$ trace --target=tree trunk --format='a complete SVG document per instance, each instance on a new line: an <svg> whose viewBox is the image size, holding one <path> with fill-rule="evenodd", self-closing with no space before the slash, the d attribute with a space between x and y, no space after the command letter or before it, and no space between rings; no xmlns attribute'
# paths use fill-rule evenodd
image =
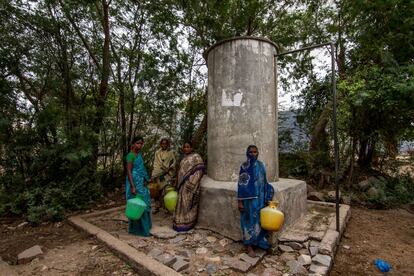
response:
<svg viewBox="0 0 414 276"><path fill-rule="evenodd" d="M207 133L207 114L205 114L202 121L200 125L194 134L192 138L192 142L193 146L194 149L198 149Z"/></svg>
<svg viewBox="0 0 414 276"><path fill-rule="evenodd" d="M359 152L358 157L358 166L362 169L367 169L371 168L375 146L375 141L372 140L372 138L368 138L361 141L360 142Z"/></svg>
<svg viewBox="0 0 414 276"><path fill-rule="evenodd" d="M99 144L99 137L100 131L102 127L105 113L105 108L106 98L108 91L108 86L110 71L110 41L109 18L109 4L104 0L102 0L103 18L104 41L102 62L101 79L99 87L99 93L96 100L96 107L95 118L94 123L92 127L96 135L96 136L93 142L94 150L94 158L95 166L98 158Z"/></svg>

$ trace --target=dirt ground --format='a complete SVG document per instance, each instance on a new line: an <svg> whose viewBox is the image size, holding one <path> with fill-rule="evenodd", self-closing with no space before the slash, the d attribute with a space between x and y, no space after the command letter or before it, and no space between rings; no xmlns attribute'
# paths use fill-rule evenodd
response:
<svg viewBox="0 0 414 276"><path fill-rule="evenodd" d="M374 263L375 259L379 258L384 260L391 264L393 270L387 275L414 275L414 214L402 209L382 210L373 210L357 208L353 208L350 221L343 236L335 259L335 263L331 272L331 276L344 275L384 275L375 267ZM350 249L346 249L347 245Z"/></svg>
<svg viewBox="0 0 414 276"><path fill-rule="evenodd" d="M37 227L26 225L22 227L16 227L22 222L10 219L0 219L0 257L7 262L21 275L136 275L131 268L92 238L78 231L66 222L44 224ZM389 275L414 275L414 214L402 209L386 210L372 210L357 208L353 208L351 218L340 244L331 275L381 275L373 263L376 258L384 259L392 265L392 271ZM44 252L44 256L29 263L16 265L18 253L36 244L40 245Z"/></svg>
<svg viewBox="0 0 414 276"><path fill-rule="evenodd" d="M0 256L3 260L12 265L11 267L20 275L136 275L131 268L91 237L78 231L66 222L44 224L37 227L31 227L29 224L22 227L16 227L23 221L12 221L2 218L0 232ZM17 254L34 245L39 245L44 253L42 257L25 264L17 264Z"/></svg>

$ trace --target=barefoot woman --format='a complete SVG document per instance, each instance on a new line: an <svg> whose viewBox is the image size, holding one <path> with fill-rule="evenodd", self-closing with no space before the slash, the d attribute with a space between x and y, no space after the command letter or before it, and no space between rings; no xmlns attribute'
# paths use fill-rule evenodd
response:
<svg viewBox="0 0 414 276"><path fill-rule="evenodd" d="M135 197L137 194L142 196L144 201L148 205L142 216L139 220L128 220L128 233L141 236L150 236L150 230L152 225L151 218L151 200L149 191L147 187L147 183L149 179L144 163L141 152L144 142L143 137L135 137L132 142L131 148L131 152L126 156L127 166L126 191L126 198L127 200Z"/></svg>
<svg viewBox="0 0 414 276"><path fill-rule="evenodd" d="M270 248L267 231L261 228L260 221L260 210L265 206L268 201L272 200L274 192L273 188L267 181L265 167L261 161L257 160L258 156L258 148L251 144L246 150L247 160L241 165L238 186L238 207L241 213L241 219L242 237L244 245L246 245L249 256L256 257L253 246L259 247L266 250Z"/></svg>
<svg viewBox="0 0 414 276"><path fill-rule="evenodd" d="M178 200L176 209L174 213L174 217L173 228L177 231L187 231L193 228L197 222L199 201L200 197L200 182L204 172L204 164L200 155L193 152L193 150L191 142L185 142L183 146L184 157L180 163L180 168L178 174L178 181L177 185L178 195Z"/></svg>

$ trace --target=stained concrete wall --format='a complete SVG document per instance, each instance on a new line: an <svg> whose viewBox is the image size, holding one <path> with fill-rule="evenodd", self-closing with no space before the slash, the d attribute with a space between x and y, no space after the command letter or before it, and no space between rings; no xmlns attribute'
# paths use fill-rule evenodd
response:
<svg viewBox="0 0 414 276"><path fill-rule="evenodd" d="M245 153L246 147L250 144L257 144L260 154L260 159L266 164L267 177L269 181L278 181L277 118L277 95L275 85L275 77L274 56L276 52L276 46L273 42L260 38L244 37L227 40L210 47L206 52L208 68L208 164L207 173L210 178L219 181L237 181L238 177L240 164L246 159Z"/></svg>
<svg viewBox="0 0 414 276"><path fill-rule="evenodd" d="M234 240L241 240L240 214L238 210L237 191L237 182L231 182L216 181L204 175L201 184L201 192L199 212L197 227L212 230ZM276 193L274 199L280 202L279 208L285 215L285 220L284 225L281 231L292 224L307 212L307 204L306 195L307 197L306 184L304 181L292 179L279 179L279 181L270 184L275 188Z"/></svg>

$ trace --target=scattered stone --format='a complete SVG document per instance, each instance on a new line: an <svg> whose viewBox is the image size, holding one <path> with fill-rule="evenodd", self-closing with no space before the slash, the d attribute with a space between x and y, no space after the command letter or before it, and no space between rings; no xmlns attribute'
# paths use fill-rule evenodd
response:
<svg viewBox="0 0 414 276"><path fill-rule="evenodd" d="M302 265L307 266L305 265L310 265L312 262L312 260L310 256L308 255L300 255L298 259L298 262Z"/></svg>
<svg viewBox="0 0 414 276"><path fill-rule="evenodd" d="M59 228L63 225L61 224L63 223L59 222L55 224L55 227Z"/></svg>
<svg viewBox="0 0 414 276"><path fill-rule="evenodd" d="M336 202L336 191L329 191L326 196L326 200L330 202ZM341 193L339 190L339 198L341 198Z"/></svg>
<svg viewBox="0 0 414 276"><path fill-rule="evenodd" d="M278 248L283 252L293 252L294 250L293 251L292 247L285 245L279 245Z"/></svg>
<svg viewBox="0 0 414 276"><path fill-rule="evenodd" d="M224 247L219 246L215 247L214 246L213 253L223 253L227 251L228 250Z"/></svg>
<svg viewBox="0 0 414 276"><path fill-rule="evenodd" d="M321 241L323 238L325 234L325 231L314 231L316 232L311 232L309 235L310 238L314 240Z"/></svg>
<svg viewBox="0 0 414 276"><path fill-rule="evenodd" d="M238 254L243 250L244 246L240 243L232 243L229 247L230 252L234 255L237 255Z"/></svg>
<svg viewBox="0 0 414 276"><path fill-rule="evenodd" d="M302 243L308 240L309 237L308 234L299 232L294 232L286 231L281 234L281 236L277 239L281 242L290 242L292 241Z"/></svg>
<svg viewBox="0 0 414 276"><path fill-rule="evenodd" d="M198 272L202 272L206 269L204 268L200 268L196 271Z"/></svg>
<svg viewBox="0 0 414 276"><path fill-rule="evenodd" d="M17 228L21 228L29 224L29 223L25 221L25 222L20 223L17 227Z"/></svg>
<svg viewBox="0 0 414 276"><path fill-rule="evenodd" d="M295 242L288 242L284 244L290 247L295 250L300 250L302 248L302 244Z"/></svg>
<svg viewBox="0 0 414 276"><path fill-rule="evenodd" d="M241 260L248 263L252 266L254 266L258 263L260 259L259 257L255 257L253 258L248 255L249 254L244 253L240 256L240 260Z"/></svg>
<svg viewBox="0 0 414 276"><path fill-rule="evenodd" d="M331 262L332 258L331 257L327 255L317 254L316 256L312 258L312 262L313 262L318 265L322 265L328 267L330 267Z"/></svg>
<svg viewBox="0 0 414 276"><path fill-rule="evenodd" d="M233 262L229 263L228 264L231 269L244 273L245 273L250 269L251 265L249 263L239 260L235 259Z"/></svg>
<svg viewBox="0 0 414 276"><path fill-rule="evenodd" d="M343 245L343 248L349 250L350 248L351 247L347 245Z"/></svg>
<svg viewBox="0 0 414 276"><path fill-rule="evenodd" d="M259 248L255 250L256 256L260 258L261 259L268 253L264 250Z"/></svg>
<svg viewBox="0 0 414 276"><path fill-rule="evenodd" d="M342 203L347 205L351 205L351 201L352 201L350 196L343 196L342 199Z"/></svg>
<svg viewBox="0 0 414 276"><path fill-rule="evenodd" d="M45 265L43 265L41 269L42 272L48 270L48 267Z"/></svg>
<svg viewBox="0 0 414 276"><path fill-rule="evenodd" d="M92 245L92 250L94 250L98 248L98 245L94 245L93 247Z"/></svg>
<svg viewBox="0 0 414 276"><path fill-rule="evenodd" d="M178 272L182 271L188 268L189 268L189 262L185 261L183 258L179 257L178 259L177 257L177 260L172 266L173 269Z"/></svg>
<svg viewBox="0 0 414 276"><path fill-rule="evenodd" d="M193 240L195 241L199 241L203 238L202 237L200 234L196 233L195 235L194 233Z"/></svg>
<svg viewBox="0 0 414 276"><path fill-rule="evenodd" d="M186 239L186 236L182 235L180 235L174 238L175 239L170 239L169 242L172 243L178 243Z"/></svg>
<svg viewBox="0 0 414 276"><path fill-rule="evenodd" d="M222 266L221 269L224 270L231 268L230 267L226 265L224 266Z"/></svg>
<svg viewBox="0 0 414 276"><path fill-rule="evenodd" d="M320 243L319 241L311 240L309 244L310 247L319 247Z"/></svg>
<svg viewBox="0 0 414 276"><path fill-rule="evenodd" d="M316 265L315 264L311 264L310 269L309 267L309 272L314 273L318 275L326 275L328 272L328 267Z"/></svg>
<svg viewBox="0 0 414 276"><path fill-rule="evenodd" d="M210 275L214 274L217 270L216 266L212 264L208 264L206 268L206 272Z"/></svg>
<svg viewBox="0 0 414 276"><path fill-rule="evenodd" d="M151 230L150 232L154 237L162 239L171 239L176 237L177 236L177 232L168 227L164 226L154 226Z"/></svg>
<svg viewBox="0 0 414 276"><path fill-rule="evenodd" d="M324 197L322 193L318 192L310 192L307 197L308 200L319 201L324 201Z"/></svg>
<svg viewBox="0 0 414 276"><path fill-rule="evenodd" d="M205 257L204 259L209 262L220 262L221 260L222 259L218 256L214 257Z"/></svg>
<svg viewBox="0 0 414 276"><path fill-rule="evenodd" d="M295 260L296 258L295 254L293 253L288 253L287 252L283 253L280 257L283 261L287 262L291 260Z"/></svg>
<svg viewBox="0 0 414 276"><path fill-rule="evenodd" d="M177 261L177 257L174 256L169 254L162 254L157 256L156 255L155 259L163 264L167 266L171 266L172 265Z"/></svg>
<svg viewBox="0 0 414 276"><path fill-rule="evenodd" d="M224 238L220 240L219 243L222 247L226 247L229 243L230 241L228 239Z"/></svg>
<svg viewBox="0 0 414 276"><path fill-rule="evenodd" d="M209 236L206 238L209 243L213 243L217 241L217 238L213 236Z"/></svg>
<svg viewBox="0 0 414 276"><path fill-rule="evenodd" d="M295 275L307 275L308 273L306 269L306 268L303 267L299 262L295 260L290 260L292 261L288 261L287 264L289 267L289 272L290 272Z"/></svg>
<svg viewBox="0 0 414 276"><path fill-rule="evenodd" d="M358 188L363 191L366 191L369 187L371 184L369 179L365 180L364 180L358 183Z"/></svg>
<svg viewBox="0 0 414 276"><path fill-rule="evenodd" d="M372 187L367 191L367 195L372 198L374 198L378 197L379 193L378 189L374 187Z"/></svg>
<svg viewBox="0 0 414 276"><path fill-rule="evenodd" d="M317 255L319 251L319 247L316 247L313 246L309 247L309 252L312 257L316 255L316 253Z"/></svg>
<svg viewBox="0 0 414 276"><path fill-rule="evenodd" d="M32 266L33 265L39 263L40 259L36 257L37 258L35 258L30 262Z"/></svg>
<svg viewBox="0 0 414 276"><path fill-rule="evenodd" d="M337 244L339 238L339 234L337 231L331 230L329 229L326 233L324 237L319 246L319 251L321 254L328 255L332 255Z"/></svg>
<svg viewBox="0 0 414 276"><path fill-rule="evenodd" d="M206 254L208 251L208 249L204 247L200 247L202 248L198 248L196 251L196 254L201 255L202 254Z"/></svg>
<svg viewBox="0 0 414 276"><path fill-rule="evenodd" d="M186 258L189 258L191 256L191 252L188 250L180 250L176 253L179 253L177 254Z"/></svg>
<svg viewBox="0 0 414 276"><path fill-rule="evenodd" d="M163 253L160 249L156 248L153 248L147 255L153 258L154 258L162 254Z"/></svg>
<svg viewBox="0 0 414 276"><path fill-rule="evenodd" d="M266 268L270 268L271 266L271 264L267 263L263 263L264 267Z"/></svg>
<svg viewBox="0 0 414 276"><path fill-rule="evenodd" d="M309 254L309 249L302 248L304 249L299 250L299 253L302 255L309 255L310 253Z"/></svg>
<svg viewBox="0 0 414 276"><path fill-rule="evenodd" d="M273 264L277 263L277 257L275 256L273 256L269 255L271 256L266 256L264 259L265 262L273 263ZM287 253L286 253L284 254L289 254Z"/></svg>
<svg viewBox="0 0 414 276"><path fill-rule="evenodd" d="M282 272L274 268L267 268L263 271L262 276L282 276L283 274Z"/></svg>
<svg viewBox="0 0 414 276"><path fill-rule="evenodd" d="M247 276L259 276L256 274L252 273L248 273Z"/></svg>
<svg viewBox="0 0 414 276"><path fill-rule="evenodd" d="M220 259L222 259L225 265L227 265L235 260L236 259L228 256L224 256Z"/></svg>
<svg viewBox="0 0 414 276"><path fill-rule="evenodd" d="M144 248L148 246L147 242L144 240L138 239L140 240L135 240L129 243L131 246L137 249L139 249Z"/></svg>
<svg viewBox="0 0 414 276"><path fill-rule="evenodd" d="M35 258L43 254L43 251L42 251L40 246L39 245L35 245L35 246L25 250L19 254L18 255L18 263L21 264L29 262Z"/></svg>

